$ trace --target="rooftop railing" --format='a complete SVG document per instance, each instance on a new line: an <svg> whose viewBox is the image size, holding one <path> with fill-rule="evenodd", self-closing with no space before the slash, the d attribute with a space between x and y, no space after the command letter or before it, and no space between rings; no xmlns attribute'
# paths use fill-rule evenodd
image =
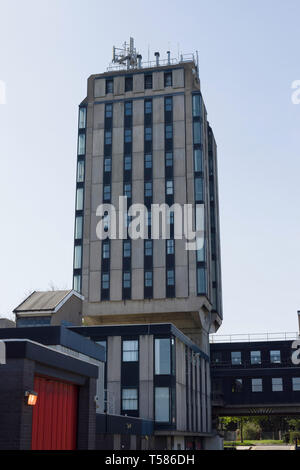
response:
<svg viewBox="0 0 300 470"><path fill-rule="evenodd" d="M210 344L225 343L230 343L251 342L274 341L291 341L299 339L299 332L282 332L280 333L268 333L246 334L219 335L210 335Z"/></svg>
<svg viewBox="0 0 300 470"><path fill-rule="evenodd" d="M111 64L107 69L108 72L115 71L134 70L150 68L154 68L171 65L174 65L186 62L194 62L196 65L197 61L194 54L181 54L179 58L163 59L159 59L158 65L156 60L150 61L142 61L140 67L137 65L133 67L128 67L126 63L122 64Z"/></svg>

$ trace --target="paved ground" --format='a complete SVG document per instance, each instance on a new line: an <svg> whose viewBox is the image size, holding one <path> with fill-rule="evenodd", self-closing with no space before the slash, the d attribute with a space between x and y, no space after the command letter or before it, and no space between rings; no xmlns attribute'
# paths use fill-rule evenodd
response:
<svg viewBox="0 0 300 470"><path fill-rule="evenodd" d="M284 451L289 450L294 450L295 448L294 446L288 445L264 445L260 446L237 446L236 449L239 450L245 450L250 451L248 450L254 451L265 450L269 451L276 450L280 450Z"/></svg>

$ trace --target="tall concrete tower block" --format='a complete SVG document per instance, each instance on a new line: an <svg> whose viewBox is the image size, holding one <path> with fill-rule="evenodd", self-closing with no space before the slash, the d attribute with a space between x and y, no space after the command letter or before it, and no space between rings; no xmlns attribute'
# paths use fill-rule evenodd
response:
<svg viewBox="0 0 300 470"><path fill-rule="evenodd" d="M168 53L164 61L157 52L153 62L145 64L132 47L119 56L114 48L114 63L106 72L88 77L87 96L79 106L79 111L73 288L84 296L83 313L86 325L102 325L171 322L205 350L208 351L208 333L216 332L222 321L222 302L217 161L217 148L212 129L207 120L207 113L201 93L198 65L194 55L173 60ZM195 210L196 204L202 207L204 243L197 244L197 249L187 249L187 239L178 237L174 222L178 214L172 208L174 204L183 208L189 203ZM145 216L146 236L136 239L120 236L119 229L116 237L112 236L111 227L115 220L124 221L126 237L134 216L128 209L135 204L142 204L148 210ZM153 205L168 205L167 218L170 231L168 239L150 237L153 223ZM125 219L120 207L120 196L127 196L127 210ZM115 209L115 215L98 207L110 203ZM100 229L104 226L109 235L106 239L99 237ZM195 230L199 222L193 220Z"/></svg>

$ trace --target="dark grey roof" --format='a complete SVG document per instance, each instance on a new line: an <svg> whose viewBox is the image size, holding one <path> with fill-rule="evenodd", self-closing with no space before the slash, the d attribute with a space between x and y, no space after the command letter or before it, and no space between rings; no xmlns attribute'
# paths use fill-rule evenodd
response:
<svg viewBox="0 0 300 470"><path fill-rule="evenodd" d="M37 312L54 312L56 309L62 302L67 300L71 295L75 295L81 298L77 292L70 290L62 290L60 291L35 291L17 307L13 311L14 313Z"/></svg>

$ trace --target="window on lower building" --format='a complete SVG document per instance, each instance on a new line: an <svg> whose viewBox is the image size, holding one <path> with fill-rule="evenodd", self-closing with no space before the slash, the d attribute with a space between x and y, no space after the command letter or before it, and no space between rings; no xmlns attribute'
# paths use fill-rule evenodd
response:
<svg viewBox="0 0 300 470"><path fill-rule="evenodd" d="M215 364L221 364L222 362L222 352L218 351L214 351L212 354L212 363Z"/></svg>
<svg viewBox="0 0 300 470"><path fill-rule="evenodd" d="M112 143L112 131L110 130L106 130L105 133L105 145L111 145Z"/></svg>
<svg viewBox="0 0 300 470"><path fill-rule="evenodd" d="M122 358L123 362L137 362L139 359L139 351L138 340L124 340L122 346L123 350L122 354Z"/></svg>
<svg viewBox="0 0 300 470"><path fill-rule="evenodd" d="M292 379L292 383L293 391L300 391L300 377L297 377Z"/></svg>
<svg viewBox="0 0 300 470"><path fill-rule="evenodd" d="M124 186L124 196L130 199L132 196L131 183L125 183Z"/></svg>
<svg viewBox="0 0 300 470"><path fill-rule="evenodd" d="M165 127L165 138L168 140L173 138L173 128L172 124L167 124Z"/></svg>
<svg viewBox="0 0 300 470"><path fill-rule="evenodd" d="M202 150L200 149L195 149L194 152L194 171L197 172L202 172L203 170L203 157Z"/></svg>
<svg viewBox="0 0 300 470"><path fill-rule="evenodd" d="M232 393L241 393L243 390L243 380L240 378L236 378L233 383L232 386Z"/></svg>
<svg viewBox="0 0 300 470"><path fill-rule="evenodd" d="M103 191L103 200L105 201L109 201L111 197L111 186L109 185L105 185Z"/></svg>
<svg viewBox="0 0 300 470"><path fill-rule="evenodd" d="M145 127L145 141L150 142L148 141L152 141L152 127Z"/></svg>
<svg viewBox="0 0 300 470"><path fill-rule="evenodd" d="M156 338L155 341L155 375L171 375L171 343L170 338Z"/></svg>
<svg viewBox="0 0 300 470"><path fill-rule="evenodd" d="M106 94L113 93L113 79L106 79Z"/></svg>
<svg viewBox="0 0 300 470"><path fill-rule="evenodd" d="M152 114L152 100L145 100L145 109L144 107L145 114Z"/></svg>
<svg viewBox="0 0 300 470"><path fill-rule="evenodd" d="M204 190L203 179L201 178L195 178L195 198L196 202L200 202L204 201Z"/></svg>
<svg viewBox="0 0 300 470"><path fill-rule="evenodd" d="M281 354L280 350L274 350L270 351L270 362L274 364L278 364L281 363Z"/></svg>
<svg viewBox="0 0 300 470"><path fill-rule="evenodd" d="M201 144L202 140L202 130L200 122L197 122L197 121L193 123L193 130L194 144Z"/></svg>
<svg viewBox="0 0 300 470"><path fill-rule="evenodd" d="M281 378L272 378L272 391L275 392L282 392L283 390L283 379Z"/></svg>
<svg viewBox="0 0 300 470"><path fill-rule="evenodd" d="M129 77L125 77L125 92L128 92L133 90L133 77L131 76Z"/></svg>
<svg viewBox="0 0 300 470"><path fill-rule="evenodd" d="M172 97L166 97L165 100L165 111L167 112L171 112L172 110L172 106L173 102Z"/></svg>
<svg viewBox="0 0 300 470"><path fill-rule="evenodd" d="M169 423L170 421L170 389L167 387L156 387L155 390L155 421L158 423Z"/></svg>
<svg viewBox="0 0 300 470"><path fill-rule="evenodd" d="M207 288L206 283L206 271L205 267L199 267L197 270L197 294L200 295L206 295Z"/></svg>
<svg viewBox="0 0 300 470"><path fill-rule="evenodd" d="M145 193L145 197L152 197L152 182L145 182L145 189L144 187Z"/></svg>
<svg viewBox="0 0 300 470"><path fill-rule="evenodd" d="M252 392L262 392L263 390L263 384L262 379L252 379L251 384L252 382Z"/></svg>
<svg viewBox="0 0 300 470"><path fill-rule="evenodd" d="M138 390L135 388L123 388L122 391L122 410L125 411L134 411L138 410Z"/></svg>
<svg viewBox="0 0 300 470"><path fill-rule="evenodd" d="M79 108L79 129L84 129L86 126L86 107L83 107Z"/></svg>
<svg viewBox="0 0 300 470"><path fill-rule="evenodd" d="M251 351L250 354L251 364L253 365L257 364L261 364L261 352L259 351Z"/></svg>
<svg viewBox="0 0 300 470"><path fill-rule="evenodd" d="M167 87L171 87L172 85L172 72L165 72L164 75L164 86Z"/></svg>
<svg viewBox="0 0 300 470"><path fill-rule="evenodd" d="M232 365L241 365L242 363L242 356L241 352L240 352L235 351L231 352L231 361Z"/></svg>

